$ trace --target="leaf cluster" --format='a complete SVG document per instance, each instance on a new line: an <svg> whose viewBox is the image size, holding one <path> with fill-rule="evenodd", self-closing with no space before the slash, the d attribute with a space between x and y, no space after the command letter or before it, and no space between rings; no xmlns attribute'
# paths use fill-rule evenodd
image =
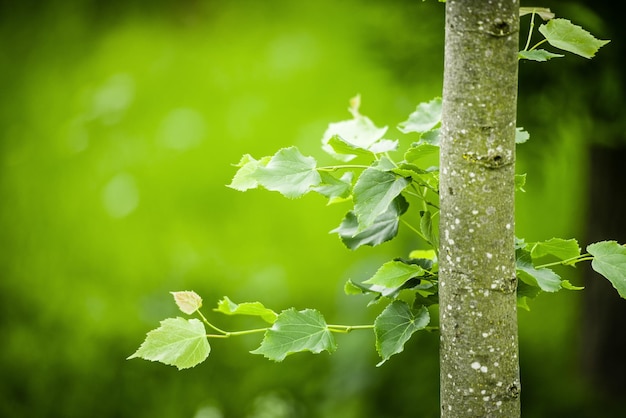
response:
<svg viewBox="0 0 626 418"><path fill-rule="evenodd" d="M547 8L522 7L520 10L520 16L531 15L530 25L526 44L523 50L518 53L519 60L524 59L542 62L555 58L563 57L564 55L548 51L538 47L546 43L557 49L575 54L588 59L593 57L601 47L611 41L597 39L590 33L581 27L574 24L569 20L561 18L555 18L555 15ZM531 47L530 45L535 25L534 20L536 15L546 22L539 26L538 31L544 38Z"/></svg>
<svg viewBox="0 0 626 418"><path fill-rule="evenodd" d="M370 277L360 282L349 280L344 287L346 294L371 295L370 304L385 304L372 325L332 325L315 309L298 310L290 308L278 313L258 302L235 303L225 296L213 311L225 315L244 315L258 318L265 327L238 331L225 331L208 320L201 312L202 298L193 291L171 292L181 312L198 318L169 318L162 321L159 328L150 331L137 351L129 357L161 362L182 369L192 367L205 360L211 352L210 339L260 333L264 335L260 346L251 352L275 361L281 361L291 354L301 352L334 352L338 347L333 334L362 329L373 330L381 365L404 349L404 345L417 330L437 330L431 323L430 310L438 304L438 261L439 173L438 160L442 102L440 97L419 105L397 129L400 133L412 136L411 145L400 151L400 140L389 137L388 127L379 127L360 112L360 95L350 100L350 119L330 124L322 136L322 149L338 162L334 165L323 166L312 156L303 155L297 147L282 148L273 155L256 158L247 154L240 159L237 171L228 187L241 191L259 188L277 192L292 200L313 192L321 195L331 204L347 204L349 208L338 226L333 230L348 249L355 250L362 246L377 246L396 237L401 225L420 237L424 247L411 252L407 258L397 258L385 263ZM529 310L528 301L543 292L555 292L561 289L580 290L554 271L556 266L574 266L579 262L590 261L593 269L608 279L622 297L626 298L626 248L612 240L589 245L584 255L575 239L553 238L546 241L527 243L522 239L516 240L516 265L518 305ZM522 9L521 14L531 14L531 24L527 44L518 58L541 61L560 56L538 48L543 42L590 59L607 41L601 41L564 19L555 19L549 9ZM530 48L535 14L548 22L538 28L545 39ZM517 127L515 142L520 145L529 139L529 133ZM516 190L524 191L526 174L519 174L515 180Z"/></svg>
<svg viewBox="0 0 626 418"><path fill-rule="evenodd" d="M350 202L352 207L338 226L332 232L337 233L345 245L352 250L364 245L375 246L390 240L397 235L401 216L407 212L411 200L420 206L420 226L413 229L426 241L437 248L432 223L438 213L438 193L439 175L437 166L423 167L420 163L438 155L438 141L441 116L441 98L419 105L406 121L398 125L399 132L416 134L417 139L404 153L401 159L392 159L391 154L398 151L399 140L386 138L388 127L379 128L370 119L359 112L360 100L358 96L351 100L350 112L352 119L331 123L322 138L322 149L341 163L336 165L320 166L314 157L304 155L295 147L281 149L273 155L256 159L249 155L244 155L238 165L238 169L229 187L241 191L262 187L271 191L276 191L289 198L297 198L311 192L318 193L328 199L328 203Z"/></svg>
<svg viewBox="0 0 626 418"><path fill-rule="evenodd" d="M432 330L430 309L438 304L438 200L439 172L437 164L439 133L441 121L441 100L437 98L419 105L398 128L401 133L413 135L415 139L399 158L393 158L392 153L398 154L399 140L386 138L388 127L379 128L368 118L359 113L360 99L357 95L351 102L352 119L330 124L322 138L322 148L341 163L333 166L320 166L314 157L304 155L295 147L281 149L273 155L260 158L244 155L229 187L241 191L258 188L276 191L289 198L297 198L309 193L318 193L328 200L329 204L347 203L350 208L338 227L334 229L345 246L354 251L363 245L375 246L395 238L401 224L421 237L425 248L412 251L407 258L397 258L385 263L370 277L360 282L349 280L344 287L346 294L372 295L371 304L385 304L381 314L370 325L329 325L319 311L312 309L298 310L291 308L278 313L257 302L235 303L225 296L213 311L226 315L244 315L256 317L270 326L254 329L230 332L217 327L201 313L202 298L193 291L171 292L181 313L200 316L188 319L179 317L163 320L160 327L148 333L144 342L130 358L141 358L183 368L193 367L207 358L211 350L208 339L259 333L265 334L260 346L251 352L279 362L291 354L306 351L313 353L333 352L338 348L333 334L362 329L373 330L381 365L404 349L404 345L417 330ZM516 240L516 272L518 279L518 306L529 309L528 301L543 292L580 289L561 277L553 268L558 265L573 266L582 261L592 261L592 267L610 281L622 297L626 297L626 248L613 241L591 244L584 255L575 239L552 238L546 241L527 243L522 239ZM519 127L516 131L516 144L526 143L530 135ZM516 176L516 188L522 192L526 174ZM401 218L413 208L410 219L420 219L417 226Z"/></svg>

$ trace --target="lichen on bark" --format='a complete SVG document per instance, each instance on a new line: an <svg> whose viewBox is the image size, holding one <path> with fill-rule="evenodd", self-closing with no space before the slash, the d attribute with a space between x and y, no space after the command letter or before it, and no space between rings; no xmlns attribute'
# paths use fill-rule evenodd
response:
<svg viewBox="0 0 626 418"><path fill-rule="evenodd" d="M440 265L441 399L442 417L518 417L520 413L514 234L514 196L515 136L517 97L518 34L519 30L518 1L448 0L446 4L446 31L441 154L440 205Z"/></svg>

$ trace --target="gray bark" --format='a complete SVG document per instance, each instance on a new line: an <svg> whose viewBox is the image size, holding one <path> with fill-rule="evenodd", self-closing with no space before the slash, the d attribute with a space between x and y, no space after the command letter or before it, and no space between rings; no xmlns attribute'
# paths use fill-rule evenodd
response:
<svg viewBox="0 0 626 418"><path fill-rule="evenodd" d="M440 192L440 243L441 417L518 417L520 413L520 390L518 353L514 229L514 201L515 131L516 126L519 11L519 1L448 0L446 4L446 23Z"/></svg>

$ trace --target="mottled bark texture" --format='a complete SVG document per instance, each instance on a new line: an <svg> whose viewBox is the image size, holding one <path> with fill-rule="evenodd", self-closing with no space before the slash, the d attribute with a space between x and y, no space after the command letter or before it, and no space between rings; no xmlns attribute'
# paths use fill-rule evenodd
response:
<svg viewBox="0 0 626 418"><path fill-rule="evenodd" d="M440 223L440 251L441 403L442 417L520 417L520 390L518 353L514 232L514 185L519 19L519 4L517 0L448 0L446 4L446 22L440 193L441 202Z"/></svg>

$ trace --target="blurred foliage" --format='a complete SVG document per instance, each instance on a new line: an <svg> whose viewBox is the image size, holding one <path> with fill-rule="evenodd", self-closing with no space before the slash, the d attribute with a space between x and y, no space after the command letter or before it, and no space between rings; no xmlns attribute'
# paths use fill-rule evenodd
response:
<svg viewBox="0 0 626 418"><path fill-rule="evenodd" d="M176 313L169 291L195 289L209 305L226 294L236 301L260 300L272 309L317 307L334 323L370 322L376 314L362 299L342 295L344 280L363 278L392 256L407 254L419 244L408 233L381 247L350 252L329 231L339 224L346 207L328 206L316 195L290 202L275 193L239 193L226 188L241 154L270 155L278 148L295 144L305 153L316 154L327 123L347 118L348 98L361 92L364 114L392 128L414 110L416 104L441 94L444 8L436 2L388 1L295 2L286 0L217 2L159 0L159 2L56 1L0 3L0 198L3 203L0 213L0 328L3 343L0 352L0 416L93 417L397 417L438 415L437 335L416 335L403 352L378 369L372 334L352 334L338 339L340 349L332 356L298 355L278 365L246 353L259 345L256 337L214 343L210 360L184 373L158 364L125 360L160 319ZM591 117L580 117L586 103L577 97L565 97L577 112L565 112L550 126L550 142L534 136L532 127L544 121L526 117L531 142L520 150L520 169L529 168L528 194L519 197L519 234L533 240L581 233L581 181L586 175L583 148ZM520 313L524 402L536 416L565 406L570 417L592 416L598 398L577 373L575 348L578 295L540 298L534 311ZM550 114L555 96L529 86L535 100L520 111ZM219 325L235 328L237 318Z"/></svg>

